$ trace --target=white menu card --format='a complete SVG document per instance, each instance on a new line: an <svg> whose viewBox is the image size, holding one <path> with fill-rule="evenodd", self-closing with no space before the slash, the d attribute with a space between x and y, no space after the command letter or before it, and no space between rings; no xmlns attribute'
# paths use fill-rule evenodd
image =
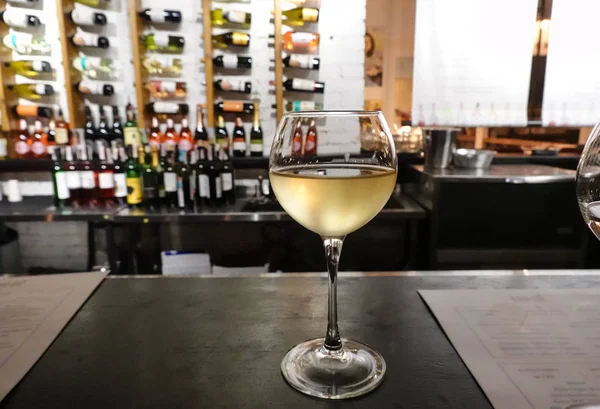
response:
<svg viewBox="0 0 600 409"><path fill-rule="evenodd" d="M542 111L542 126L592 126L600 120L600 53L598 49L598 19L600 15L600 2L587 0L553 0L545 78Z"/></svg>
<svg viewBox="0 0 600 409"><path fill-rule="evenodd" d="M535 37L537 0L514 0L492 1L470 0L417 0L414 61L412 116L412 125L499 126L525 126L527 122L527 108L532 60L532 45Z"/></svg>
<svg viewBox="0 0 600 409"><path fill-rule="evenodd" d="M563 409L575 403L592 402L598 404L600 400L600 289L543 290L423 290L419 291L458 353L492 404L495 409Z"/></svg>

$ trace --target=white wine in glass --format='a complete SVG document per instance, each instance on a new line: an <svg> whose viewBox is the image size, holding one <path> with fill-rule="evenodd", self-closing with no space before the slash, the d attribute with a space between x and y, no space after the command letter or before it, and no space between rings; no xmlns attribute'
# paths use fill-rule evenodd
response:
<svg viewBox="0 0 600 409"><path fill-rule="evenodd" d="M340 338L337 321L337 273L340 254L345 236L365 225L381 211L393 192L397 176L397 158L391 133L380 111L306 111L285 114L279 125L272 147L270 158L270 178L274 193L282 206L291 217L306 228L320 235L324 245L329 277L328 296L328 323L325 337L306 341L292 348L283 359L281 366L283 376L290 385L305 394L328 399L340 399L358 396L370 391L381 383L386 369L384 358L368 345L359 342ZM337 158L325 158L314 155L299 155L297 149L292 149L298 128L309 123L316 123L329 133L342 132L357 141L365 136L378 140L376 151L366 154L346 153Z"/></svg>

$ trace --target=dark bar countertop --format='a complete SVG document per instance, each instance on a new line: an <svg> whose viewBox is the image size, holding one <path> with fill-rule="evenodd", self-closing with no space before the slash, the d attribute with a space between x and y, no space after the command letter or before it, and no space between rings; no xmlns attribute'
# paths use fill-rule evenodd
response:
<svg viewBox="0 0 600 409"><path fill-rule="evenodd" d="M572 182L575 180L575 171L556 167L534 164L506 165L499 165L493 164L487 169L467 169L451 167L446 169L429 168L422 165L412 165L412 168L418 172L437 181L450 182L467 182L516 183L539 183Z"/></svg>
<svg viewBox="0 0 600 409"><path fill-rule="evenodd" d="M148 278L112 278L104 281L20 383L0 404L0 409L53 409L76 408L96 409L167 408L229 408L268 409L349 408L358 409L413 408L442 409L451 408L492 409L490 404L417 293L421 289L496 288L586 288L600 286L598 272L551 271L546 276L536 272L483 272L476 273L382 273L341 275L339 282L339 322L342 335L368 343L383 354L388 368L385 380L379 388L361 398L342 401L324 401L302 395L287 385L280 375L280 361L288 349L304 340L323 335L326 323L327 277L321 274L291 274L228 278Z"/></svg>

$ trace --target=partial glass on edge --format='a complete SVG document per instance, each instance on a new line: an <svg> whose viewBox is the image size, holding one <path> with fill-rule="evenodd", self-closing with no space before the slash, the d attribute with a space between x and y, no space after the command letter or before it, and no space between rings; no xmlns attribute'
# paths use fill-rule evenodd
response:
<svg viewBox="0 0 600 409"><path fill-rule="evenodd" d="M286 381L293 387L306 394L327 399L343 399L362 395L374 389L382 382L386 369L384 358L371 347L360 342L341 338L337 322L337 271L344 238L348 234L361 228L377 215L385 205L394 190L397 174L397 156L390 131L381 111L308 111L285 114L279 125L274 139L270 156L270 178L274 193L282 206L291 217L306 228L320 235L324 245L329 279L327 332L324 338L311 339L293 347L281 361L281 371ZM308 127L316 126L320 137L326 136L330 141L342 134L350 151L334 156L304 155L302 135L306 135ZM371 151L360 153L362 141L368 138Z"/></svg>

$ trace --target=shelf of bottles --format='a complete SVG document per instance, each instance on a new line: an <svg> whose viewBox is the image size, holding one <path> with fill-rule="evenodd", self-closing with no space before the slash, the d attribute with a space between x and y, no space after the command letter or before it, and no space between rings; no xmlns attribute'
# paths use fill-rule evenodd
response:
<svg viewBox="0 0 600 409"><path fill-rule="evenodd" d="M286 9L280 10L287 5L276 0L276 7L274 19L275 23L275 35L271 36L275 39L275 65L276 79L270 84L276 86L276 104L272 107L277 108L277 116L279 120L283 112L313 110L323 109L322 98L325 88L325 83L318 81L318 73L320 66L320 59L318 55L320 38L318 27L320 1L314 0L296 1ZM283 68L278 70L278 66Z"/></svg>

